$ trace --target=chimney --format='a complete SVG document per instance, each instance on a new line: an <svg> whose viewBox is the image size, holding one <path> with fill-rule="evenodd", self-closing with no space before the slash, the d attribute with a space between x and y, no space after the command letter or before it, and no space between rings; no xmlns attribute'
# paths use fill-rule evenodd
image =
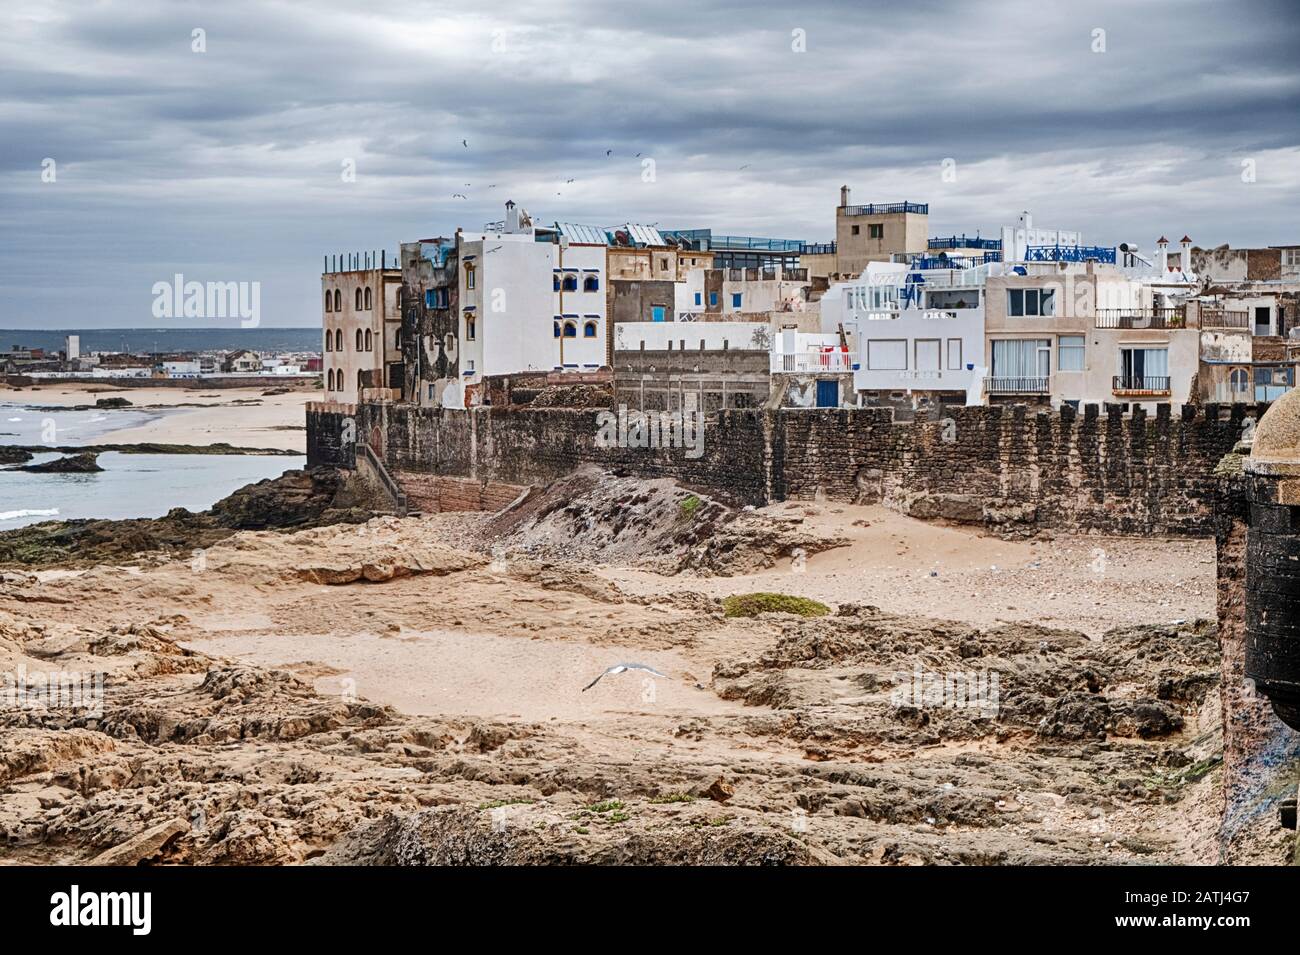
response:
<svg viewBox="0 0 1300 955"><path fill-rule="evenodd" d="M840 191L840 207L847 207L850 203L850 187L846 185L842 185Z"/></svg>
<svg viewBox="0 0 1300 955"><path fill-rule="evenodd" d="M1168 240L1163 235L1157 240L1158 260L1158 269L1161 274L1168 272Z"/></svg>
<svg viewBox="0 0 1300 955"><path fill-rule="evenodd" d="M519 231L520 221L516 205L512 200L508 200L505 204L506 211L505 230L508 233L513 233Z"/></svg>
<svg viewBox="0 0 1300 955"><path fill-rule="evenodd" d="M1191 247L1192 241L1186 234L1181 241L1181 270L1186 274L1190 275L1192 271L1191 258Z"/></svg>

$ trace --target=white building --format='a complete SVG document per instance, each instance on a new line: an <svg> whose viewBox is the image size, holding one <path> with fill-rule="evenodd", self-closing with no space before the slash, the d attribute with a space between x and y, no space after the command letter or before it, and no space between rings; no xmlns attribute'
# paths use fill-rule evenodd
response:
<svg viewBox="0 0 1300 955"><path fill-rule="evenodd" d="M562 222L553 228L536 228L525 211L508 201L506 219L494 229L475 234L459 233L460 370L467 403L476 403L482 381L489 376L533 371L593 371L605 365L607 325L605 277L607 237L603 229Z"/></svg>
<svg viewBox="0 0 1300 955"><path fill-rule="evenodd" d="M984 330L983 284L988 268L915 273L898 263L868 263L860 278L831 287L821 301L822 331L843 336L851 354L855 389L864 404L923 404L941 398L953 402L980 404L983 374Z"/></svg>

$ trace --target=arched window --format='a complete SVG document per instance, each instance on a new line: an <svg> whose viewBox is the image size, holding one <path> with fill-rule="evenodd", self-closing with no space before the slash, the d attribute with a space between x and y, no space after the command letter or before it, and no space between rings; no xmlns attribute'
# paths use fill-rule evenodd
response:
<svg viewBox="0 0 1300 955"><path fill-rule="evenodd" d="M1230 387L1230 391L1235 394L1241 394L1248 391L1249 383L1249 374L1245 369L1239 368L1235 368L1230 373L1229 379Z"/></svg>
<svg viewBox="0 0 1300 955"><path fill-rule="evenodd" d="M473 314L471 313L466 315L466 340L471 341L476 340L476 320Z"/></svg>
<svg viewBox="0 0 1300 955"><path fill-rule="evenodd" d="M358 352L363 351L363 334L362 330L358 328L355 333L355 347Z"/></svg>
<svg viewBox="0 0 1300 955"><path fill-rule="evenodd" d="M368 352L373 351L373 346L372 333L370 329L366 329L364 333L364 350Z"/></svg>
<svg viewBox="0 0 1300 955"><path fill-rule="evenodd" d="M402 351L402 342L403 336L401 327L399 327L395 330L394 337L394 346L396 351Z"/></svg>
<svg viewBox="0 0 1300 955"><path fill-rule="evenodd" d="M325 295L325 310L327 313L333 311L333 299L331 290L326 290Z"/></svg>
<svg viewBox="0 0 1300 955"><path fill-rule="evenodd" d="M474 289L476 285L475 267L473 263L465 263L466 289Z"/></svg>
<svg viewBox="0 0 1300 955"><path fill-rule="evenodd" d="M327 329L324 336L324 348L325 352L331 352L333 343L333 335L332 331Z"/></svg>
<svg viewBox="0 0 1300 955"><path fill-rule="evenodd" d="M355 311L361 311L363 306L363 294L361 288L357 288L355 292Z"/></svg>
<svg viewBox="0 0 1300 955"><path fill-rule="evenodd" d="M364 306L365 310L372 310L372 291L370 287L365 287L364 292Z"/></svg>
<svg viewBox="0 0 1300 955"><path fill-rule="evenodd" d="M592 274L588 274L584 276L583 289L586 292L594 292L599 290L599 280L597 276Z"/></svg>
<svg viewBox="0 0 1300 955"><path fill-rule="evenodd" d="M364 387L363 380L364 370L358 370L357 375L357 388L359 392Z"/></svg>
<svg viewBox="0 0 1300 955"><path fill-rule="evenodd" d="M341 329L337 329L335 332L335 351L342 352L343 350L343 334Z"/></svg>
<svg viewBox="0 0 1300 955"><path fill-rule="evenodd" d="M584 337L589 338L594 338L597 334L597 327L596 322L590 321L585 323L584 328Z"/></svg>
<svg viewBox="0 0 1300 955"><path fill-rule="evenodd" d="M577 291L578 285L578 280L576 274L566 274L563 278L562 287L563 291Z"/></svg>
<svg viewBox="0 0 1300 955"><path fill-rule="evenodd" d="M553 322L553 333L555 338L561 337L561 324L558 320Z"/></svg>
<svg viewBox="0 0 1300 955"><path fill-rule="evenodd" d="M333 369L327 370L326 383L326 391L334 391L334 373Z"/></svg>
<svg viewBox="0 0 1300 955"><path fill-rule="evenodd" d="M553 291L558 292L561 290L561 281L559 273L553 273Z"/></svg>
<svg viewBox="0 0 1300 955"><path fill-rule="evenodd" d="M577 336L577 330L576 323L567 320L564 325L563 335L567 338L571 337L576 338Z"/></svg>
<svg viewBox="0 0 1300 955"><path fill-rule="evenodd" d="M342 312L342 297L341 290L335 288L334 293L334 312Z"/></svg>

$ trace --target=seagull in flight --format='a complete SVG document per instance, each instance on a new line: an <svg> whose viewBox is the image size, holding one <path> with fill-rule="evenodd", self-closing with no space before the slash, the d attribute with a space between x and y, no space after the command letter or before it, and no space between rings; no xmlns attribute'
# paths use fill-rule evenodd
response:
<svg viewBox="0 0 1300 955"><path fill-rule="evenodd" d="M459 193L452 194L452 198L456 198L467 199L467 196Z"/></svg>
<svg viewBox="0 0 1300 955"><path fill-rule="evenodd" d="M609 667L599 675L589 684L583 688L582 693L593 687L606 675L611 675L633 670L644 671L659 677L667 678L667 675L647 665L638 663L620 663Z"/></svg>
<svg viewBox="0 0 1300 955"><path fill-rule="evenodd" d="M468 143L466 139L463 139L462 142L463 147L468 148Z"/></svg>
<svg viewBox="0 0 1300 955"><path fill-rule="evenodd" d="M607 149L606 152L606 156L608 157L613 154L612 153L612 149Z"/></svg>

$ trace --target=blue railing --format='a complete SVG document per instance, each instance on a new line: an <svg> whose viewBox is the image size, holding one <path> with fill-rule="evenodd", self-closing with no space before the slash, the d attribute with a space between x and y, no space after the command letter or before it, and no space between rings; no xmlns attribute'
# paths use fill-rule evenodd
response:
<svg viewBox="0 0 1300 955"><path fill-rule="evenodd" d="M1091 259L1102 263L1115 264L1116 260L1115 247L1077 246L1028 246L1026 250L1025 261L1083 262Z"/></svg>
<svg viewBox="0 0 1300 955"><path fill-rule="evenodd" d="M880 215L906 213L928 215L928 204L923 204L907 202L878 204L854 205L843 207L845 216Z"/></svg>
<svg viewBox="0 0 1300 955"><path fill-rule="evenodd" d="M959 248L970 249L1002 250L1002 240L976 237L971 238L964 235L958 236L936 237L928 240L928 248L932 250L955 249Z"/></svg>
<svg viewBox="0 0 1300 955"><path fill-rule="evenodd" d="M335 273L375 269L396 269L401 267L400 255L386 250L368 251L337 254L328 254L324 256L324 273Z"/></svg>
<svg viewBox="0 0 1300 955"><path fill-rule="evenodd" d="M910 263L909 268L915 270L952 269L964 269L976 267L993 262L1001 262L1001 252L988 252L983 255L967 256L915 256Z"/></svg>
<svg viewBox="0 0 1300 955"><path fill-rule="evenodd" d="M778 239L750 236L713 234L710 229L689 230L660 230L663 236L685 240L695 244L703 251L766 251L805 254L821 254L834 253L836 249L835 243L810 243L800 240Z"/></svg>

